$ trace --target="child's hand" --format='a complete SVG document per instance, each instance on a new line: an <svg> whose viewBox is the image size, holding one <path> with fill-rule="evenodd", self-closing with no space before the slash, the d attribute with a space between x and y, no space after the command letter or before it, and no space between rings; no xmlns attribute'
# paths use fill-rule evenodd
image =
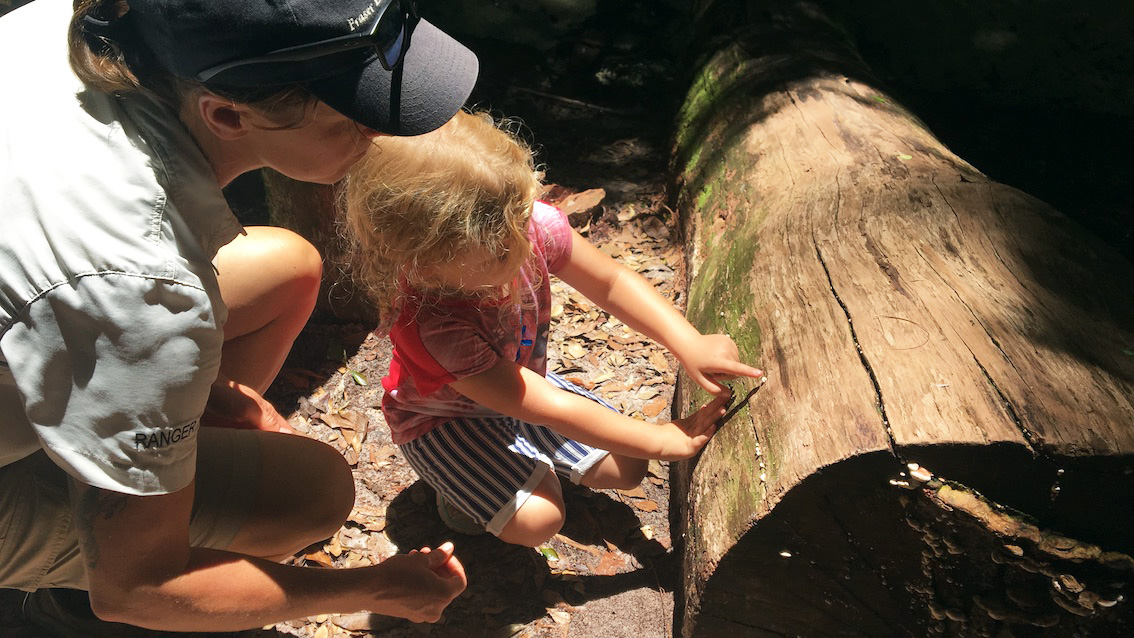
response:
<svg viewBox="0 0 1134 638"><path fill-rule="evenodd" d="M703 448L716 431L716 423L725 414L727 401L731 398L731 394L726 388L724 393L716 397L689 416L659 425L662 442L662 452L658 459L670 461L690 458Z"/></svg>
<svg viewBox="0 0 1134 638"><path fill-rule="evenodd" d="M741 376L757 378L763 375L762 371L740 362L739 349L729 335L721 334L700 335L694 340L684 344L680 353L674 352L690 377L709 393L719 396L728 390L719 382Z"/></svg>

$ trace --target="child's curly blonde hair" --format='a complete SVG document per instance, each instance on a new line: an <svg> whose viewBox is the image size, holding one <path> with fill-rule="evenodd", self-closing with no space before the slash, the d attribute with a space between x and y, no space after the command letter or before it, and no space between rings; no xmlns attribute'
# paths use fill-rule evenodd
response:
<svg viewBox="0 0 1134 638"><path fill-rule="evenodd" d="M527 231L534 201L541 190L542 173L537 170L531 149L512 131L510 121L496 122L488 113L459 113L441 128L416 137L384 137L377 139L364 159L350 171L343 194L348 257L355 279L377 305L383 330L395 319L401 304L399 288L406 282L421 282L421 272L450 264L463 254L478 249L501 257L501 262L516 268L531 254Z"/></svg>

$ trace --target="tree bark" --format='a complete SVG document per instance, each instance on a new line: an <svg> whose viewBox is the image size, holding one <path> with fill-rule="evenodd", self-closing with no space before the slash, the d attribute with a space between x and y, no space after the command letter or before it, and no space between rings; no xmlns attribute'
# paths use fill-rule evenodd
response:
<svg viewBox="0 0 1134 638"><path fill-rule="evenodd" d="M1014 635L1127 635L1134 622L1121 595L1134 576L1134 457L1134 266L1042 202L988 178L953 153L881 88L837 27L809 3L700 2L696 29L712 36L678 119L674 156L676 207L683 216L690 271L689 317L702 331L727 332L740 344L744 358L767 369L768 383L694 461L673 466L674 527L683 537L684 598L678 623L683 636L841 636ZM678 404L683 412L705 397L688 381L679 387Z"/></svg>

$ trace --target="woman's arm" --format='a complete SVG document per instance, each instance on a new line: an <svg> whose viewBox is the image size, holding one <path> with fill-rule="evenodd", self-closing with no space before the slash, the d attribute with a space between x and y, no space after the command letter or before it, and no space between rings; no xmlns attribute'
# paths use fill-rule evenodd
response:
<svg viewBox="0 0 1134 638"><path fill-rule="evenodd" d="M521 420L546 426L567 437L620 455L644 459L677 460L691 457L707 443L716 429L716 422L724 413L729 394L725 392L688 417L658 424L654 424L625 416L584 397L557 388L536 372L510 361L500 359L495 366L484 372L450 383L453 388L482 406Z"/></svg>
<svg viewBox="0 0 1134 638"><path fill-rule="evenodd" d="M373 567L350 569L329 569L286 566L271 561L234 553L188 546L188 522L195 488L191 487L163 496L131 496L90 487L72 481L75 516L88 575L92 609L100 618L159 630L220 632L256 628L276 622L324 613L367 611L422 621L436 621L447 604L463 590L467 581L460 563L452 556L452 545L392 557Z"/></svg>
<svg viewBox="0 0 1134 638"><path fill-rule="evenodd" d="M650 282L602 253L573 230L572 250L569 261L556 273L561 279L632 328L659 342L676 356L691 377L708 392L719 396L724 389L715 379L739 376L762 377L762 371L739 362L739 350L728 335L703 335L682 316L671 303L658 293Z"/></svg>

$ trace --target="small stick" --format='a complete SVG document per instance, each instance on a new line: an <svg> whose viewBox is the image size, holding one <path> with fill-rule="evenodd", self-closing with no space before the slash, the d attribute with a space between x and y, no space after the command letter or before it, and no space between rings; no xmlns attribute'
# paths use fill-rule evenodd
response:
<svg viewBox="0 0 1134 638"><path fill-rule="evenodd" d="M760 383L753 388L745 395L743 399L739 402L717 421L717 427L719 428L723 426L737 414L763 386L766 381L766 377L762 377Z"/></svg>

